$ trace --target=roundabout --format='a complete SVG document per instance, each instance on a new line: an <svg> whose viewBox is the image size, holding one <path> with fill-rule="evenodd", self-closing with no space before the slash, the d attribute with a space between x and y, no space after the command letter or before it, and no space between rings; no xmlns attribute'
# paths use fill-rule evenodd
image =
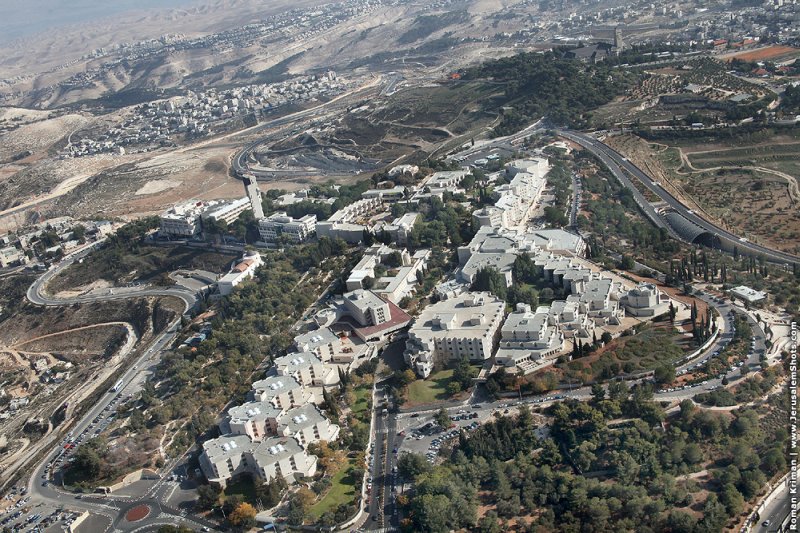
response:
<svg viewBox="0 0 800 533"><path fill-rule="evenodd" d="M125 520L129 522L136 522L142 520L150 515L151 511L150 507L145 504L141 504L134 507L127 511L125 515Z"/></svg>

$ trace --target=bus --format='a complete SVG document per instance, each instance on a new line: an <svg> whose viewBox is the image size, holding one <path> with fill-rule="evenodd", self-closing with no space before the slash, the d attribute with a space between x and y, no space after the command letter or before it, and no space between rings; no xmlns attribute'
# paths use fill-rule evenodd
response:
<svg viewBox="0 0 800 533"><path fill-rule="evenodd" d="M120 390L122 388L123 384L123 380L120 380L116 382L116 383L110 390L111 393L116 392Z"/></svg>

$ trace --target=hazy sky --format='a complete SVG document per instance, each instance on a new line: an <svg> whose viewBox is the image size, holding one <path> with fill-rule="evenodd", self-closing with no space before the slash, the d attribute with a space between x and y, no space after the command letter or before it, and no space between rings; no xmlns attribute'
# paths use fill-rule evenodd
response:
<svg viewBox="0 0 800 533"><path fill-rule="evenodd" d="M130 11L160 7L175 7L202 3L202 0L0 0L0 42L7 41L66 24L81 23Z"/></svg>

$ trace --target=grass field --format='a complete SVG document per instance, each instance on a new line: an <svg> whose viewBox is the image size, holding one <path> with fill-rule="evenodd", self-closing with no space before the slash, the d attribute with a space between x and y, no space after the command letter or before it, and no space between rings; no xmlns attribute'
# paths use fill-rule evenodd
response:
<svg viewBox="0 0 800 533"><path fill-rule="evenodd" d="M309 514L317 521L326 511L333 510L344 504L352 504L356 496L356 480L353 476L353 472L355 465L355 458L348 458L347 461L331 479L331 485L326 494L315 504L311 508Z"/></svg>
<svg viewBox="0 0 800 533"><path fill-rule="evenodd" d="M673 363L692 348L691 342L676 332L672 325L666 321L662 321L645 330L633 336L621 337L612 341L609 345L586 357L577 359L566 364L570 370L581 372L585 378L592 379L613 377L622 373L634 373L653 369L663 363Z"/></svg>
<svg viewBox="0 0 800 533"><path fill-rule="evenodd" d="M446 391L447 386L452 379L453 373L453 369L447 369L441 371L432 373L427 379L420 379L413 382L408 386L408 401L406 405L415 405L431 403L447 400L449 396Z"/></svg>
<svg viewBox="0 0 800 533"><path fill-rule="evenodd" d="M369 384L365 384L353 389L356 400L351 408L355 418L363 422L368 423L370 418L369 401L372 391L372 386Z"/></svg>

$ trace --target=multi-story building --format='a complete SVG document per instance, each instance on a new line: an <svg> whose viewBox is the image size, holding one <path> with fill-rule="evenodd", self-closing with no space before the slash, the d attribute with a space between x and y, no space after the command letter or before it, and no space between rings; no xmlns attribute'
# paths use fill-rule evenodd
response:
<svg viewBox="0 0 800 533"><path fill-rule="evenodd" d="M512 253L473 253L462 268L457 271L457 279L462 282L471 285L475 280L480 271L486 269L493 269L499 272L504 277L506 287L510 287L513 281L512 271L517 255Z"/></svg>
<svg viewBox="0 0 800 533"><path fill-rule="evenodd" d="M550 315L550 307L541 305L534 313L528 305L520 304L514 312L508 315L501 329L501 337L496 355L497 363L507 367L516 367L524 371L533 370L533 363L549 356L559 353L564 348L564 337Z"/></svg>
<svg viewBox="0 0 800 533"><path fill-rule="evenodd" d="M243 435L226 435L205 442L199 460L201 468L210 482L224 486L230 478L248 472L265 484L279 476L292 483L299 477L312 477L316 471L317 457L307 454L295 439L284 437L275 437L256 442Z"/></svg>
<svg viewBox="0 0 800 533"><path fill-rule="evenodd" d="M577 293L567 296L567 302L574 302L578 304L580 311L590 317L596 325L602 326L607 324L618 325L625 314L624 310L619 307L618 295L621 288L621 284L595 274L590 280L582 283Z"/></svg>
<svg viewBox="0 0 800 533"><path fill-rule="evenodd" d="M318 223L316 229L318 237L327 237L333 239L340 238L350 243L356 244L362 242L364 231L368 229L365 218L382 207L382 200L378 197L362 199L340 209L325 221Z"/></svg>
<svg viewBox="0 0 800 533"><path fill-rule="evenodd" d="M367 290L359 289L354 291L344 294L344 306L348 313L362 326L375 326L381 324L390 320L391 316L389 305L382 299L372 292Z"/></svg>
<svg viewBox="0 0 800 533"><path fill-rule="evenodd" d="M227 412L227 416L219 425L221 434L247 435L252 441L260 441L270 436L276 436L279 418L284 414L284 410L276 407L268 401L254 401L230 408Z"/></svg>
<svg viewBox="0 0 800 533"><path fill-rule="evenodd" d="M472 217L476 225L480 227L485 227L498 228L507 226L505 212L505 210L492 206L486 206L473 212Z"/></svg>
<svg viewBox="0 0 800 533"><path fill-rule="evenodd" d="M317 217L313 214L306 215L298 219L295 219L289 216L284 212L280 212L259 220L259 233L262 241L270 243L278 242L281 238L285 238L294 243L304 242L314 234L317 224Z"/></svg>
<svg viewBox="0 0 800 533"><path fill-rule="evenodd" d="M422 249L424 250L417 250L407 261L407 254L404 249L403 265L390 273L377 279L372 289L373 292L388 301L397 304L405 297L413 293L418 282L418 276L424 272L431 253L430 250Z"/></svg>
<svg viewBox="0 0 800 533"><path fill-rule="evenodd" d="M176 237L192 237L199 233L201 229L200 220L200 215L206 206L202 202L190 201L185 203L173 206L165 213L160 216L159 233L160 235Z"/></svg>
<svg viewBox="0 0 800 533"><path fill-rule="evenodd" d="M424 377L430 374L435 363L466 358L471 361L484 361L492 356L497 345L500 328L504 318L505 302L488 293L466 293L450 299L438 302L427 307L413 322L408 333L408 339L404 356L407 363L419 374Z"/></svg>
<svg viewBox="0 0 800 533"><path fill-rule="evenodd" d="M533 158L531 159L516 160L508 163L505 167L506 175L510 178L514 178L517 174L524 173L529 174L542 179L549 172L550 168L548 160L543 158Z"/></svg>
<svg viewBox="0 0 800 533"><path fill-rule="evenodd" d="M281 418L278 429L278 433L283 436L292 437L302 446L306 447L311 443L323 441L332 442L338 438L339 427L328 420L313 403L290 410Z"/></svg>
<svg viewBox="0 0 800 533"><path fill-rule="evenodd" d="M270 403L277 408L285 410L301 405L305 404L311 400L312 395L298 380L290 376L272 376L253 383L251 392L252 400L261 402L265 401Z"/></svg>
<svg viewBox="0 0 800 533"><path fill-rule="evenodd" d="M312 352L302 352L298 353L291 353L275 359L274 364L277 372L279 376L289 376L294 377L302 386L323 385L325 378L325 368L319 357Z"/></svg>
<svg viewBox="0 0 800 533"><path fill-rule="evenodd" d="M628 315L639 317L654 317L668 312L669 308L669 297L661 291L652 283L641 283L636 287L626 292L620 299L620 304L625 310Z"/></svg>
<svg viewBox="0 0 800 533"><path fill-rule="evenodd" d="M310 478L316 473L317 457L309 454L301 447L295 439L284 437L275 437L253 444L246 452L245 457L251 473L264 483L281 476L290 483L300 478Z"/></svg>
<svg viewBox="0 0 800 533"><path fill-rule="evenodd" d="M334 355L341 341L338 335L326 327L298 335L294 339L294 346L297 351L302 352L312 352L318 356L323 362L329 362Z"/></svg>
<svg viewBox="0 0 800 533"><path fill-rule="evenodd" d="M244 211L251 208L251 204L249 198L245 197L240 199L229 202L221 202L217 204L210 205L201 215L202 219L212 219L218 221L223 221L228 224L230 224L237 220Z"/></svg>
<svg viewBox="0 0 800 533"><path fill-rule="evenodd" d="M250 438L245 435L226 435L221 437L207 441L203 445L203 451L199 458L201 469L209 481L218 483L224 486L227 480L248 470L243 454L248 450L251 444Z"/></svg>
<svg viewBox="0 0 800 533"><path fill-rule="evenodd" d="M359 263L354 266L349 275L346 281L346 287L348 291L351 291L364 288L365 279L370 278L373 282L375 279L375 268L390 255L397 251L400 255L400 261L402 265L406 265L410 264L410 256L406 250L395 250L383 244L375 244L366 250Z"/></svg>
<svg viewBox="0 0 800 533"><path fill-rule="evenodd" d="M407 246L409 237L420 214L415 212L408 212L395 219L389 224L383 226L379 229L388 233L391 237L394 243L399 246Z"/></svg>

